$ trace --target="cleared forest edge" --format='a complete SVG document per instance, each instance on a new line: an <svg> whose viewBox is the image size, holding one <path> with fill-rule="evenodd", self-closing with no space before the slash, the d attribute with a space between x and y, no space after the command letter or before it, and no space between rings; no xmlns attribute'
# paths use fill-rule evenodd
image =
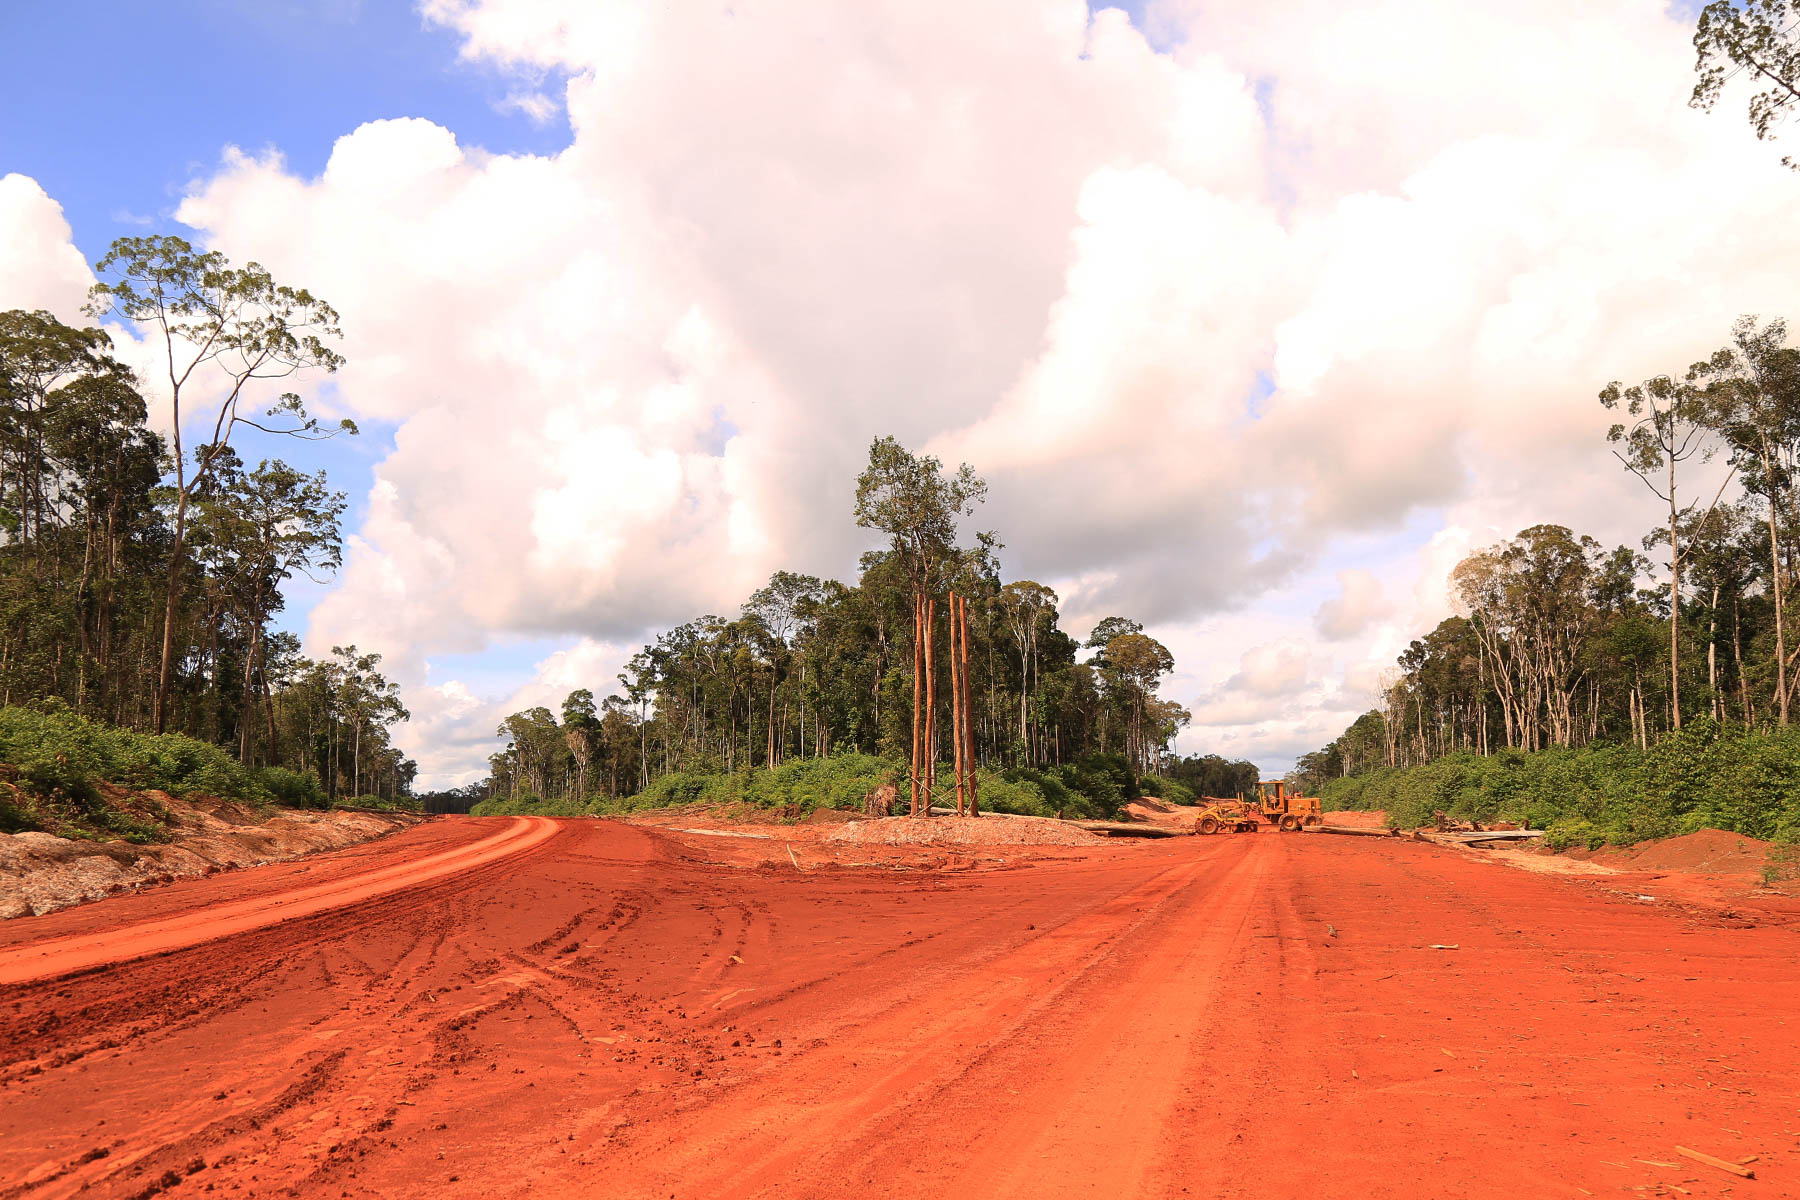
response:
<svg viewBox="0 0 1800 1200"><path fill-rule="evenodd" d="M0 835L0 919L48 913L83 902L179 878L280 861L358 844L419 823L424 816L400 812L279 809L262 810L205 796L174 797L159 792L143 794L173 814L173 838L169 843L140 845L121 840L99 841L64 838L36 831Z"/></svg>

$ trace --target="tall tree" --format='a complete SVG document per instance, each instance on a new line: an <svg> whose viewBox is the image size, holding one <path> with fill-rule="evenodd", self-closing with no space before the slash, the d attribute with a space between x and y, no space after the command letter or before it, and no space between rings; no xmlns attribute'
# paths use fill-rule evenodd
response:
<svg viewBox="0 0 1800 1200"><path fill-rule="evenodd" d="M337 312L305 290L280 285L257 263L235 268L217 251L199 252L179 237L151 236L117 239L95 268L102 279L90 291L88 312L97 318L113 317L142 328L165 362L175 477L173 531L166 582L162 645L153 721L158 733L166 727L175 652L175 623L180 597L189 505L241 427L309 440L356 430L348 418L328 427L308 415L297 393L282 393L270 406L253 416L257 388L308 369L334 373L344 360L326 341L340 337ZM184 404L208 395L218 396L190 471L183 448Z"/></svg>
<svg viewBox="0 0 1800 1200"><path fill-rule="evenodd" d="M817 578L778 570L771 578L769 584L753 593L742 607L743 615L757 622L768 637L770 677L767 700L765 766L772 771L778 763L779 747L776 726L776 697L779 683L788 669L792 655L791 643L803 614L820 596L821 583Z"/></svg>
<svg viewBox="0 0 1800 1200"><path fill-rule="evenodd" d="M323 471L309 476L281 462L263 462L247 474L236 469L236 455L227 452L216 457L211 486L197 493L197 536L215 548L229 572L226 594L250 636L241 673L240 759L249 764L252 755L251 714L256 678L262 675L265 709L269 704L265 652L267 623L283 604L280 586L298 572L319 583L315 571L334 571L341 563L340 521L346 505L345 493L330 489ZM274 719L270 708L265 720L271 757L276 754Z"/></svg>
<svg viewBox="0 0 1800 1200"><path fill-rule="evenodd" d="M1693 107L1710 111L1730 80L1747 71L1750 84L1762 89L1752 96L1748 111L1749 121L1758 139L1770 139L1777 124L1800 102L1800 0L1714 0L1700 11L1693 40L1698 78L1689 102ZM1800 166L1791 155L1781 161L1792 169Z"/></svg>
<svg viewBox="0 0 1800 1200"><path fill-rule="evenodd" d="M1692 368L1692 376L1704 389L1712 420L1726 438L1736 466L1748 489L1766 501L1770 574L1775 640L1775 699L1780 725L1789 724L1789 663L1786 646L1784 565L1781 520L1788 507L1800 438L1800 352L1786 345L1786 325L1781 319L1762 324L1747 315L1734 324L1731 344Z"/></svg>
<svg viewBox="0 0 1800 1200"><path fill-rule="evenodd" d="M881 437L871 444L868 464L858 478L855 507L857 525L887 533L892 554L904 567L913 592L915 669L913 675L914 714L911 759L912 815L921 815L920 790L923 784L927 811L935 757L932 734L935 729L935 665L932 640L937 589L957 559L957 519L973 514L975 505L985 498L986 485L966 462L949 475L936 457L910 454L894 437Z"/></svg>
<svg viewBox="0 0 1800 1200"><path fill-rule="evenodd" d="M1663 374L1627 388L1614 380L1600 394L1600 403L1610 411L1623 404L1632 424L1614 423L1607 434L1616 458L1668 506L1666 530L1670 553L1670 604L1671 610L1669 660L1674 728L1680 729L1682 719L1679 686L1679 639L1682 556L1680 521L1688 508L1678 501L1678 466L1696 455L1709 459L1707 409L1699 387Z"/></svg>
<svg viewBox="0 0 1800 1200"><path fill-rule="evenodd" d="M587 770L592 757L595 740L600 730L600 722L592 691L582 688L570 692L562 705L562 722L566 744L576 766L574 797L579 800L587 796Z"/></svg>

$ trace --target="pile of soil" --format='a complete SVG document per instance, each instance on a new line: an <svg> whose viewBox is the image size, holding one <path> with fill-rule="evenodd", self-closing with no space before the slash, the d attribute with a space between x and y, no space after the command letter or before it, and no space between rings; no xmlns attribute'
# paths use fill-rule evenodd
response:
<svg viewBox="0 0 1800 1200"><path fill-rule="evenodd" d="M1642 871L1665 871L1698 874L1748 874L1760 872L1765 864L1771 844L1739 834L1715 829L1703 829L1691 834L1647 843L1606 855L1605 860L1628 869Z"/></svg>
<svg viewBox="0 0 1800 1200"><path fill-rule="evenodd" d="M173 840L166 844L136 845L122 841L67 839L37 831L0 836L0 919L46 913L144 885L286 859L357 844L424 820L415 814L275 809L265 813L211 797L176 798L160 792L147 792L141 798L163 805L174 817Z"/></svg>
<svg viewBox="0 0 1800 1200"><path fill-rule="evenodd" d="M985 846L1016 845L1094 845L1103 843L1106 839L1054 819L1013 817L938 817L925 820L897 817L866 820L846 825L826 835L826 841L842 844L901 846L922 845L962 845Z"/></svg>
<svg viewBox="0 0 1800 1200"><path fill-rule="evenodd" d="M1323 813L1323 819L1325 824L1341 827L1364 829L1381 830L1386 828L1386 811L1380 810L1358 811L1343 810Z"/></svg>

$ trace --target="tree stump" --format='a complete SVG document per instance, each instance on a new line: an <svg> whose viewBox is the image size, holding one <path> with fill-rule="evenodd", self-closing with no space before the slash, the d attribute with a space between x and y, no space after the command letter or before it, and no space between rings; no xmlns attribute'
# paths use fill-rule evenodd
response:
<svg viewBox="0 0 1800 1200"><path fill-rule="evenodd" d="M881 784L865 794L865 814L870 817L886 817L890 816L898 796L897 788L892 784Z"/></svg>

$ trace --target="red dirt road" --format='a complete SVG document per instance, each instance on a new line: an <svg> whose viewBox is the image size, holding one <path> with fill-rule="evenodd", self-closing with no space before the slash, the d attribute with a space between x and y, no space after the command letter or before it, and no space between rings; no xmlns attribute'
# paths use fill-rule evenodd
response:
<svg viewBox="0 0 1800 1200"><path fill-rule="evenodd" d="M168 887L0 927L0 963L30 962L29 947L259 904L323 884L354 898L373 872L408 872L438 853L470 856L455 872L153 957L0 988L0 1196L297 1195L341 1196L1578 1196L1584 1194L1800 1195L1800 933L1631 901L1567 879L1533 876L1412 842L1265 834L1115 845L979 870L733 866L730 840L574 821L513 853L473 862L506 821L438 821L343 854ZM1676 1157L1676 1144L1755 1164L1752 1182Z"/></svg>

